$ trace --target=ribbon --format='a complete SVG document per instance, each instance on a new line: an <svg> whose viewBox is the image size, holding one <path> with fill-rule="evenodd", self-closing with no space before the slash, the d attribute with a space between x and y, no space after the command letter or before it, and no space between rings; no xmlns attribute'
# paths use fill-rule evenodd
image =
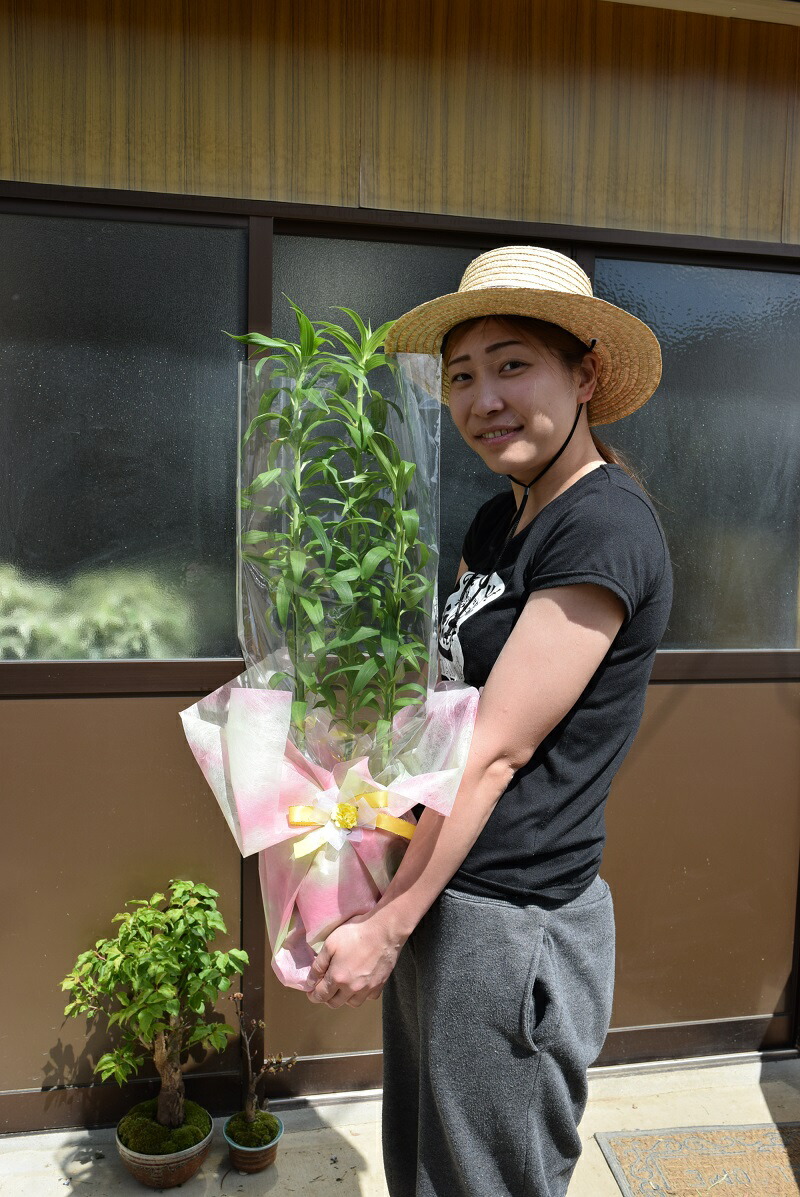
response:
<svg viewBox="0 0 800 1197"><path fill-rule="evenodd" d="M327 809L309 805L291 805L287 812L287 822L290 827L315 827L315 830L295 841L293 845L293 857L299 859L315 853L328 844L339 852L348 838L359 840L365 828L382 830L411 840L416 826L379 808L388 806L388 793L384 790L372 790L349 796L357 800L335 802Z"/></svg>

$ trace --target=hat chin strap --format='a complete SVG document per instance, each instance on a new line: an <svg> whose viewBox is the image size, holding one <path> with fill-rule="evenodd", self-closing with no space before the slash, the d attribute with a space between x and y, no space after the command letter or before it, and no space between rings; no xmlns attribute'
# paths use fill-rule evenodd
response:
<svg viewBox="0 0 800 1197"><path fill-rule="evenodd" d="M526 484L510 475L506 475L511 481L524 488L524 495L510 526L503 548L512 539L518 527L526 506L530 490L556 462L561 456L567 447L577 427L584 404L578 404L575 418L571 429L562 445L546 466L540 471L532 481Z"/></svg>

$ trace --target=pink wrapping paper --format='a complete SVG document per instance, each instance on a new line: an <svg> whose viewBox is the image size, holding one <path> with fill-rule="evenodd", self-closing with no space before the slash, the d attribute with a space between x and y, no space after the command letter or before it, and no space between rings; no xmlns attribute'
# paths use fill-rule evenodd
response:
<svg viewBox="0 0 800 1197"><path fill-rule="evenodd" d="M291 693L250 687L251 677L245 673L180 714L190 746L244 856L259 852L261 881L274 970L284 985L307 990L310 965L328 934L341 923L372 908L393 877L408 843L402 836L374 827L376 813L361 795L383 791L386 814L414 823L411 808L420 803L446 816L451 811L467 759L478 704L478 691L458 683L439 683L422 708L406 708L393 724L395 749L385 770L373 778L368 767L369 743L352 760L336 761L324 712L307 738L309 756L301 754L290 740ZM329 821L317 832L318 848L298 857L294 848L316 828L291 826L287 818L290 806L311 806L330 813L343 801L358 808L358 825L347 831Z"/></svg>

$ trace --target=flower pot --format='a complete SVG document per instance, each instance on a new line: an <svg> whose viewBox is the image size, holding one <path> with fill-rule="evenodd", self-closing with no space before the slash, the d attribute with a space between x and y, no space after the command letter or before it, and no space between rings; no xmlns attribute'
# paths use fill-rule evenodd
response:
<svg viewBox="0 0 800 1197"><path fill-rule="evenodd" d="M135 1179L145 1186L157 1189L173 1188L181 1185L195 1175L208 1155L213 1136L213 1122L211 1128L205 1138L193 1146L183 1150L169 1154L150 1155L131 1150L122 1143L117 1133L116 1138L117 1150L124 1165Z"/></svg>
<svg viewBox="0 0 800 1197"><path fill-rule="evenodd" d="M253 1147L242 1146L234 1141L228 1134L229 1118L224 1125L223 1134L229 1146L231 1165L241 1172L250 1173L260 1172L275 1161L278 1143L284 1132L284 1126L281 1119L277 1115L273 1115L279 1125L279 1130L271 1142L263 1146Z"/></svg>

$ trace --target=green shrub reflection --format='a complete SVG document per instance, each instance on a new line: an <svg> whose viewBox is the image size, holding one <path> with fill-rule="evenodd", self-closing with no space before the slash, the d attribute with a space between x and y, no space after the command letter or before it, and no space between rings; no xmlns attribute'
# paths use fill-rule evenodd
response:
<svg viewBox="0 0 800 1197"><path fill-rule="evenodd" d="M192 602L167 586L165 579L152 569L120 568L81 572L63 586L27 577L13 566L0 563L0 660L40 660L191 657L196 653L198 620Z"/></svg>

